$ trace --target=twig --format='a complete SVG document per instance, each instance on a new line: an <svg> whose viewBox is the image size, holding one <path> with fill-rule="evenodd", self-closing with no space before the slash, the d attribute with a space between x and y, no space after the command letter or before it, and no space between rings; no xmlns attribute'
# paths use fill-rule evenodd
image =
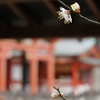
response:
<svg viewBox="0 0 100 100"><path fill-rule="evenodd" d="M65 100L67 99L62 96L60 91L59 88L54 87L54 90L55 88L58 92L60 96L63 100Z"/></svg>
<svg viewBox="0 0 100 100"><path fill-rule="evenodd" d="M80 14L78 15L83 19L88 21L92 23L100 25L100 22L89 19L86 17Z"/></svg>
<svg viewBox="0 0 100 100"><path fill-rule="evenodd" d="M92 20L82 15L75 12L67 5L60 0L56 0L67 9L71 11L72 13L81 18L94 24L96 24L100 25L100 22Z"/></svg>

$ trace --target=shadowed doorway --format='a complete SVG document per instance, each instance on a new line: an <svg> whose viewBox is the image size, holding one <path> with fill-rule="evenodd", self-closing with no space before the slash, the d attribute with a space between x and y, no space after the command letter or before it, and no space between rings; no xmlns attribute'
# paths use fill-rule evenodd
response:
<svg viewBox="0 0 100 100"><path fill-rule="evenodd" d="M38 69L39 67L38 74L38 81L39 89L39 93L43 93L47 92L48 88L47 90L47 62L43 61L39 61L39 64Z"/></svg>

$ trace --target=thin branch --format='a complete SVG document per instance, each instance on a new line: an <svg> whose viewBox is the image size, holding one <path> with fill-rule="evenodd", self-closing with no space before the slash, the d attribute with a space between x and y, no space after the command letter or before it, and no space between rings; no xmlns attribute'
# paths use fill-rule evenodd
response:
<svg viewBox="0 0 100 100"><path fill-rule="evenodd" d="M92 20L80 14L78 15L83 19L88 21L92 23L100 25L100 22Z"/></svg>
<svg viewBox="0 0 100 100"><path fill-rule="evenodd" d="M64 98L61 94L60 90L55 87L53 88L56 89L58 92L60 96L63 100L66 100L66 98Z"/></svg>
<svg viewBox="0 0 100 100"><path fill-rule="evenodd" d="M92 20L82 15L75 12L67 5L60 0L57 0L59 3L67 9L71 11L72 13L81 18L94 24L96 24L100 25L100 22Z"/></svg>

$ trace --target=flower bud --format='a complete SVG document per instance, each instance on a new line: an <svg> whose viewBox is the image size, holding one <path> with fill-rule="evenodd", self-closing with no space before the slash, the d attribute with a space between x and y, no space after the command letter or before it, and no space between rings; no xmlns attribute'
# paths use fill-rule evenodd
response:
<svg viewBox="0 0 100 100"><path fill-rule="evenodd" d="M64 96L64 93L61 92L61 95Z"/></svg>
<svg viewBox="0 0 100 100"><path fill-rule="evenodd" d="M77 13L80 13L80 7L78 3L76 1L75 3L71 5L72 10Z"/></svg>

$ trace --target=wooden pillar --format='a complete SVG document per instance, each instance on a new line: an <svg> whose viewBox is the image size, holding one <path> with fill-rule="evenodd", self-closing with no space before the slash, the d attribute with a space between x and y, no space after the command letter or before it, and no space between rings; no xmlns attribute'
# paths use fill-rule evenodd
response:
<svg viewBox="0 0 100 100"><path fill-rule="evenodd" d="M37 94L38 92L38 60L35 58L33 58L30 62L30 71L29 69L30 77L30 82L31 94Z"/></svg>
<svg viewBox="0 0 100 100"><path fill-rule="evenodd" d="M6 92L7 86L6 88L7 82L7 64L6 66L7 63L5 55L5 52L1 51L0 52L0 92Z"/></svg>
<svg viewBox="0 0 100 100"><path fill-rule="evenodd" d="M52 92L55 82L55 59L52 57L51 56L48 62L48 65L47 69L48 67L47 71L48 75L47 73L48 83L49 92Z"/></svg>
<svg viewBox="0 0 100 100"><path fill-rule="evenodd" d="M72 81L74 87L75 86L78 84L78 62L74 61L72 64L72 77L73 83Z"/></svg>

